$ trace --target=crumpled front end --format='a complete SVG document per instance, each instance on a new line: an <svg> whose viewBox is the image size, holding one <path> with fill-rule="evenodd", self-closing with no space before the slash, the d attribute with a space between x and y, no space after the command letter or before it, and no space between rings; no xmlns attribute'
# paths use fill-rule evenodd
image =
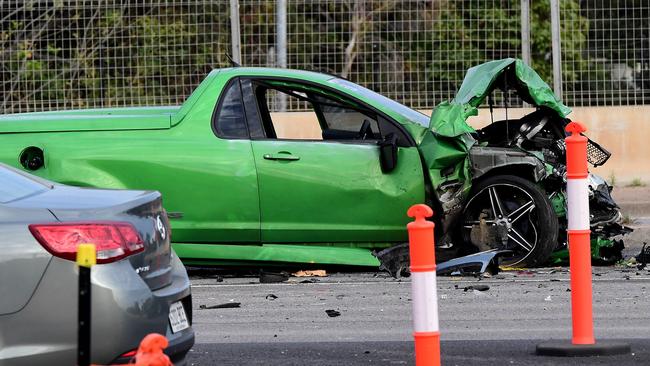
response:
<svg viewBox="0 0 650 366"><path fill-rule="evenodd" d="M469 69L456 97L451 101L441 103L433 110L429 128L424 129L417 140L433 190L432 198L438 217L437 246L442 249L456 248L455 255L467 254L467 243L460 242L463 237L458 235L459 227L469 225L464 220L463 213L477 183L496 174L506 174L520 176L532 182L544 193L558 220L557 246L558 252L552 257L555 263L562 262L562 249L566 248L566 189L564 128L569 121L566 116L572 111L555 97L551 88L540 78L538 74L521 60L510 58L485 63ZM621 226L621 214L610 194L612 188L601 178L591 174L590 206L593 237L592 245L595 263L610 263L620 258L621 241L612 238L632 230ZM491 93L498 89L503 91L514 90L523 101L538 109L522 118L495 122L480 130L473 129L467 122L468 117L479 114L477 108L487 100L492 108ZM611 154L590 139L589 146L589 161L594 166L603 165ZM495 231L494 235L482 236L492 241L499 236L496 213L494 223L476 222L482 229ZM494 242L478 245L478 251L487 247L510 250ZM508 242L510 224L505 221L502 242Z"/></svg>

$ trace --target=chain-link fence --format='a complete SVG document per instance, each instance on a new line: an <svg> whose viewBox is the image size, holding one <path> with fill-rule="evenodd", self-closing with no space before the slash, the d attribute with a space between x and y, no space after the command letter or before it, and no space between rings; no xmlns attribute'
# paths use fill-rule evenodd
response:
<svg viewBox="0 0 650 366"><path fill-rule="evenodd" d="M210 69L226 65L224 49L229 47L229 24L227 4L208 0L196 1L169 0L163 1L78 0L44 1L0 0L0 111L4 113L40 110L121 106L173 104L182 102Z"/></svg>
<svg viewBox="0 0 650 366"><path fill-rule="evenodd" d="M439 102L452 98L468 68L481 62L507 57L522 57L522 43L530 52L530 63L550 85L553 79L550 0L202 0L24 0L0 0L0 113L77 108L174 104L181 103L209 70L229 65L225 54L231 53L246 66L278 66L319 71L340 75L417 109L431 109ZM562 80L563 99L571 106L632 105L650 103L650 73L650 3L646 0L560 0ZM231 10L237 10L239 27L232 29ZM504 103L503 97L497 97L497 105ZM530 28L529 38L521 29ZM230 3L240 4L230 9Z"/></svg>
<svg viewBox="0 0 650 366"><path fill-rule="evenodd" d="M485 0L441 1L397 0L292 0L287 3L287 67L326 72L342 76L414 108L427 109L444 100L452 98L466 71L469 67L488 60L509 57L519 57L521 48L519 1ZM277 23L276 2L267 0L240 0L242 64L248 66L278 66L276 28L283 25Z"/></svg>
<svg viewBox="0 0 650 366"><path fill-rule="evenodd" d="M570 6L564 6L561 10L562 40L562 70L564 98L569 105L578 106L631 105L650 104L650 0L583 0Z"/></svg>

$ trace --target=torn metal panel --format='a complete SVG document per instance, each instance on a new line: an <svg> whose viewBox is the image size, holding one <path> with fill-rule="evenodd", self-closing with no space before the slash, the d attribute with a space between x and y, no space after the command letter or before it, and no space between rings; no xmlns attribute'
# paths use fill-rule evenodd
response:
<svg viewBox="0 0 650 366"><path fill-rule="evenodd" d="M499 257L510 252L511 251L498 250L494 249L457 258L436 265L437 274L442 275L452 274L458 272L461 274L481 274L487 272L491 274L495 274L498 273L499 267Z"/></svg>
<svg viewBox="0 0 650 366"><path fill-rule="evenodd" d="M499 257L512 253L507 250L499 250L493 249L452 259L436 264L437 275L447 275L458 272L460 274L481 274L487 272L491 274L496 274L499 270ZM379 269L387 272L393 277L398 278L409 275L409 247L408 242L400 245L393 247L374 253L381 263Z"/></svg>
<svg viewBox="0 0 650 366"><path fill-rule="evenodd" d="M470 150L470 158L472 169L472 178L476 179L496 168L523 166L528 167L533 177L534 181L539 181L547 176L546 166L541 158L523 150L515 150L511 148L489 147L482 147L476 146Z"/></svg>

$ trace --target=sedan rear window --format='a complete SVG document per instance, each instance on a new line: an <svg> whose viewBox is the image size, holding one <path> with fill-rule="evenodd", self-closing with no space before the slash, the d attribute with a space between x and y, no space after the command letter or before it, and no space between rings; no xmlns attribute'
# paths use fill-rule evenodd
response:
<svg viewBox="0 0 650 366"><path fill-rule="evenodd" d="M51 187L21 172L0 163L0 203L6 203L24 198L28 196L34 195L50 189Z"/></svg>

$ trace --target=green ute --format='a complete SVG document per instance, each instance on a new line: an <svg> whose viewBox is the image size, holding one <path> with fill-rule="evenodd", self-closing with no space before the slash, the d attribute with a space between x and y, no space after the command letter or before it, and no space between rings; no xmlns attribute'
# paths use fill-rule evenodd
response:
<svg viewBox="0 0 650 366"><path fill-rule="evenodd" d="M569 109L560 102L537 74L520 60L504 59L471 67L455 99L438 105L430 117L356 84L333 75L297 70L237 67L211 71L182 106L134 108L113 108L0 115L0 161L56 182L87 187L160 191L171 223L173 246L185 263L201 265L336 265L379 266L373 252L403 247L407 240L407 208L416 203L426 203L434 207L440 258L491 248L506 249L515 253L509 264L534 265L545 261L558 242L560 215L563 196L561 144L544 145L545 141L557 142L564 137L562 127ZM519 120L499 121L478 131L466 123L494 89L511 88L538 110ZM604 210L601 220L611 220L612 211ZM499 218L490 203L499 200ZM302 113L284 113L283 105ZM502 217L515 214L511 224ZM544 230L550 232L541 238L535 234ZM599 185L606 197L606 182ZM490 200L482 196L490 191Z"/></svg>

